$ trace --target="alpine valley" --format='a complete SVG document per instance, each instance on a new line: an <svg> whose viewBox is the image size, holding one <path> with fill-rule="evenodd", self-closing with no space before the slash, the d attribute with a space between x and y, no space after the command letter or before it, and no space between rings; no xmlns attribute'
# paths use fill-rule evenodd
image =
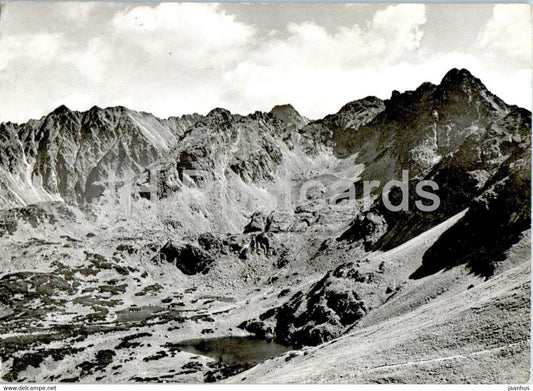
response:
<svg viewBox="0 0 533 391"><path fill-rule="evenodd" d="M386 101L371 96L345 104L338 112L314 121L302 116L289 104L274 107L271 111L239 116L219 107L204 115L194 114L164 119L123 107L93 108L81 113L62 106L42 118L22 124L0 123L0 377L6 382L190 382L311 383L521 383L530 380L530 320L531 112L500 100L466 69L451 69L437 86L426 82L413 91L395 92ZM435 181L440 205L431 213L416 207L416 184L422 181ZM397 186L383 192L386 182L401 179L405 169L409 175L408 208L393 212L384 204L385 195L396 206L406 194ZM380 181L372 192L364 194L363 181Z"/></svg>

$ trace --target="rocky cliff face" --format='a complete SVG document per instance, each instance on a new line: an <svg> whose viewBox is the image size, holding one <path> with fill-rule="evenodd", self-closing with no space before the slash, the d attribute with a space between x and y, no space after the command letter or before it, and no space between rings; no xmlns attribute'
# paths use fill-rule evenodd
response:
<svg viewBox="0 0 533 391"><path fill-rule="evenodd" d="M383 284L380 272L370 271L359 263L351 262L338 266L335 270L331 271L305 291L299 291L280 307L272 309L260 315L258 319L243 322L239 327L264 338L272 339L279 343L289 346L299 347L306 346L315 346L336 338L344 332L348 326L352 325L365 316L369 309L385 300L385 290L380 290L376 288Z"/></svg>
<svg viewBox="0 0 533 391"><path fill-rule="evenodd" d="M440 239L424 254L423 263L419 269L413 273L412 278L421 278L430 274L462 264L466 264L473 272L486 278L490 277L506 258L505 252L521 239L523 232L531 227L531 153L527 148L516 160L512 161L507 160L493 176L486 183L478 196L472 201L466 214L456 225L442 235Z"/></svg>
<svg viewBox="0 0 533 391"><path fill-rule="evenodd" d="M247 116L233 115L225 109L214 109L205 116L195 115L171 118L163 120L146 113L139 113L120 107L102 109L95 107L84 113L72 111L63 106L39 120L20 125L9 123L0 125L2 149L0 160L0 207L7 208L48 201L63 201L73 206L86 207L97 200L107 188L124 185L128 180L135 185L158 185L159 198L181 189L184 174L190 176L188 184L201 184L210 181L215 187L211 192L228 198L237 193L234 198L242 197L241 191L229 187L243 182L248 186L277 181L308 171L309 159L301 145L312 144L305 135L298 135L295 129L309 122L290 106L277 106L269 113L256 112ZM151 176L158 176L155 183Z"/></svg>
<svg viewBox="0 0 533 391"><path fill-rule="evenodd" d="M378 197L375 202L371 216L380 216L387 229L377 229L378 235L362 228L367 220L359 218L339 239L343 240L367 242L372 241L372 249L390 249L416 236L471 205L475 197L479 196L486 185L504 165L509 165L531 152L531 112L514 106L509 106L488 91L480 81L465 70L452 70L443 79L440 85L423 84L416 91L393 95L386 103L387 108L370 124L360 131L369 133L361 144L361 152L356 159L369 160L362 175L363 179L401 178L400 169L408 169L410 176L409 211L390 212ZM421 212L414 206L417 195L413 192L419 180L433 180L439 187L440 206L434 213ZM396 187L389 196L393 204L398 205L403 194Z"/></svg>
<svg viewBox="0 0 533 391"><path fill-rule="evenodd" d="M369 96L346 104L335 114L328 115L323 119L311 122L301 129L299 133L311 136L316 143L328 145L334 149L336 155L343 157L349 156L354 153L352 141L357 137L359 128L371 122L375 119L377 115L383 111L385 107L384 103L381 99Z"/></svg>
<svg viewBox="0 0 533 391"><path fill-rule="evenodd" d="M83 206L90 202L101 194L104 182L112 178L121 179L129 172L138 173L157 160L177 142L187 126L196 120L194 116L161 120L149 114L135 112L122 107L103 109L95 107L83 113L70 110L63 105L45 117L20 125L9 123L1 125L0 132L2 147L0 159L1 208L34 203L49 200L62 200L70 204Z"/></svg>
<svg viewBox="0 0 533 391"><path fill-rule="evenodd" d="M453 69L446 74L439 85L424 83L414 91L401 93L394 91L389 99L384 102L385 108L374 120L361 128L351 137L342 136L342 146L349 151L358 153L357 161L367 164L363 179L386 181L400 176L401 170L409 170L412 177L418 176L423 177L445 156L456 153L470 135L483 133L487 127L509 114L513 109L487 90L483 84L466 70Z"/></svg>

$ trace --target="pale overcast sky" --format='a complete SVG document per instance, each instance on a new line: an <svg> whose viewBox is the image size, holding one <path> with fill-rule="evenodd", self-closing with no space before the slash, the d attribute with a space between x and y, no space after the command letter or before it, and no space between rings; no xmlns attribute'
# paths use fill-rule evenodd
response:
<svg viewBox="0 0 533 391"><path fill-rule="evenodd" d="M268 111L276 104L291 103L303 115L316 119L335 112L345 103L369 95L388 98L392 91L413 89L426 80L437 84L448 69L455 67L468 69L505 101L531 109L531 86L532 38L530 5L524 4L402 4L398 5L362 4L308 4L88 3L47 3L14 2L2 4L0 10L0 121L25 121L30 118L38 118L62 104L83 111L94 105L104 107L118 105L150 112L161 117L197 112L205 113L215 107L224 107L235 113L245 114L257 110Z"/></svg>

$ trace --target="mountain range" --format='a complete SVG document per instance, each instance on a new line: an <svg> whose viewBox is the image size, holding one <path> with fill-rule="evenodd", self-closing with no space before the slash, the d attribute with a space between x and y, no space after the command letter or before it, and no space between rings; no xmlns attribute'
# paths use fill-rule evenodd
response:
<svg viewBox="0 0 533 391"><path fill-rule="evenodd" d="M314 121L301 115L289 104L275 106L271 111L240 115L218 107L206 115L194 114L164 119L123 107L93 108L81 113L62 106L38 120L0 124L0 338L1 377L8 381L273 381L305 381L304 374L312 371L316 382L454 382L486 380L490 369L490 382L516 382L529 380L529 289L531 190L531 111L501 101L466 69L451 69L438 85L423 83L415 91L395 92L386 101L370 96L345 104L338 112ZM192 354L179 344L185 340L209 337L239 337L252 334L259 340L273 341L294 351L260 364L241 361L237 364ZM407 210L391 211L383 200L385 196L397 206L405 195L399 186L382 193L388 180L401 180L403 170L409 173L409 189L426 180L436 183L440 206L431 213L415 208L416 192L409 191ZM366 344L375 355L355 377L345 377L351 370L326 358L343 358L357 344ZM405 320L405 334L397 335L398 346L389 345L385 335ZM389 366L386 356L403 363L414 361L432 367L417 378L421 364ZM380 181L370 194L364 194L364 181ZM353 199L337 195L353 191ZM331 353L332 342L338 346L337 355ZM457 334L446 327L456 322Z"/></svg>

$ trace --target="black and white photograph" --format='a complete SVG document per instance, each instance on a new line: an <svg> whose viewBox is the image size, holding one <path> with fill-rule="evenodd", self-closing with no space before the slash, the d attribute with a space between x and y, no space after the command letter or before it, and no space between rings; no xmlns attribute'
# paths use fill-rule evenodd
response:
<svg viewBox="0 0 533 391"><path fill-rule="evenodd" d="M145 383L147 387L209 383L307 385L493 384L509 390L529 390L531 361L531 135L533 31L530 3L437 3L51 2L7 1L0 3L0 381L4 390L49 390Z"/></svg>

